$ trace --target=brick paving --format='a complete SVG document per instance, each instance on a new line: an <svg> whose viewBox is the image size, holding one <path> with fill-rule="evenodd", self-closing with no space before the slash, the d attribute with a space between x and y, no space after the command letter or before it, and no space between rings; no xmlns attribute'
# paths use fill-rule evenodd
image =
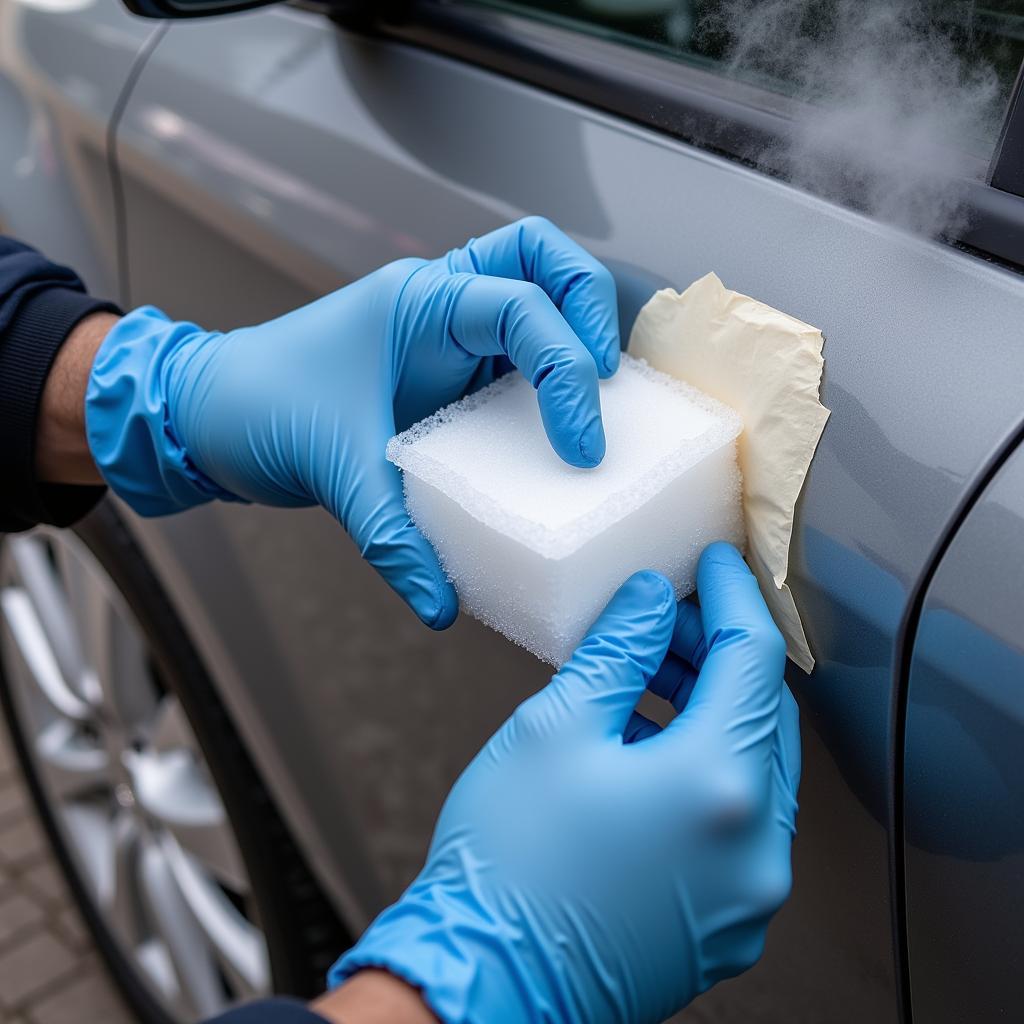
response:
<svg viewBox="0 0 1024 1024"><path fill-rule="evenodd" d="M136 1018L128 1011L103 967L53 860L15 760L5 725L0 723L0 1024L134 1024Z"/></svg>

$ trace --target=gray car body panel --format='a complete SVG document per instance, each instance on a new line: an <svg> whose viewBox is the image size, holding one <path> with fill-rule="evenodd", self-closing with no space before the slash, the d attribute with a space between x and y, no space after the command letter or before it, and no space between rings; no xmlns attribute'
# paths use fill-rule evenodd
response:
<svg viewBox="0 0 1024 1024"><path fill-rule="evenodd" d="M803 709L805 767L793 897L772 925L765 957L754 970L699 999L685 1016L692 1021L896 1021L889 857L893 690L900 621L943 529L1021 417L1023 278L949 248L904 234L707 153L476 68L408 47L353 37L311 12L270 9L169 28L135 82L118 131L118 161L125 189L131 298L224 329L271 316L400 256L434 254L524 213L547 214L609 265L617 277L624 330L655 287L684 285L713 269L726 283L820 327L827 337L823 401L833 411L799 507L789 577L819 664L812 676L789 672ZM440 802L460 769L517 702L546 681L546 668L468 618L441 636L421 628L324 513L210 505L171 519L131 522L199 646L268 782L327 889L355 929L401 889L421 861ZM46 218L37 212L10 223L33 241Z"/></svg>
<svg viewBox="0 0 1024 1024"><path fill-rule="evenodd" d="M1024 920L1021 903L1021 880L1024 875L1024 776L1021 753L1024 748L1024 449L1015 451L963 522L926 594L916 641L908 696L905 763L906 879L910 964L915 1024L951 1024L1021 1018L1021 971L1024 966Z"/></svg>
<svg viewBox="0 0 1024 1024"><path fill-rule="evenodd" d="M129 15L118 2L72 3L62 7L8 0L0 0L0 215L0 229L19 234L54 258L71 265L95 293L117 298L117 265L112 193L107 150L107 129L131 68L146 39L158 28Z"/></svg>

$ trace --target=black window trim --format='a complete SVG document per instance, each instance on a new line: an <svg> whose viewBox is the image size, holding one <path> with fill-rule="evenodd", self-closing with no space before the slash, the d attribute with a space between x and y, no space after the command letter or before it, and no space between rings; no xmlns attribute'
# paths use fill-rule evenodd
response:
<svg viewBox="0 0 1024 1024"><path fill-rule="evenodd" d="M368 5L376 14L374 30L378 35L456 58L577 101L724 156L750 163L752 154L764 154L793 130L788 99L641 48L507 11L448 0L396 0L365 4L349 2L347 8L326 8L338 22L365 29ZM1022 68L991 166L976 179L965 183L968 224L951 242L990 260L1024 271L1024 97L1021 93ZM300 5L325 10L319 3L300 0ZM772 173L761 157L759 169Z"/></svg>
<svg viewBox="0 0 1024 1024"><path fill-rule="evenodd" d="M989 180L993 187L1018 196L1024 196L1024 96L1021 91L1024 87L1024 65L1021 66L1012 92L1002 130L993 155Z"/></svg>

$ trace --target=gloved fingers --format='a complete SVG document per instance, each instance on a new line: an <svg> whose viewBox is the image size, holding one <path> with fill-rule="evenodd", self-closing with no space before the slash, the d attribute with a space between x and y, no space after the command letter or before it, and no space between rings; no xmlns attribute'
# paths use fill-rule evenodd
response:
<svg viewBox="0 0 1024 1024"><path fill-rule="evenodd" d="M792 884L792 844L796 829L797 804L787 780L779 783L778 776L786 774L783 738L776 732L772 758L773 785L753 787L747 798L746 813L733 817L732 826L723 835L729 842L721 856L732 859L729 866L737 886L734 906L740 911L737 923L763 933L771 919L789 896ZM728 825L728 803L719 808L725 815L722 822ZM743 808L741 804L732 808L733 813ZM719 778L727 774L720 769Z"/></svg>
<svg viewBox="0 0 1024 1024"><path fill-rule="evenodd" d="M786 785L795 800L799 788L802 768L802 757L799 718L799 707L788 686L784 684L779 710L778 741L778 754Z"/></svg>
<svg viewBox="0 0 1024 1024"><path fill-rule="evenodd" d="M568 464L585 469L600 464L605 452L605 437L601 417L597 370L593 359L547 295L537 285L478 275L455 275L445 281L449 292L448 324L450 334L461 347L477 356L506 355L531 382L537 391L543 425L555 452Z"/></svg>
<svg viewBox="0 0 1024 1024"><path fill-rule="evenodd" d="M747 874L750 890L747 895L747 903L754 912L764 917L764 927L789 897L792 886L792 845L796 830L797 804L795 794L788 789L788 782L771 786L767 812L759 830L759 839L755 848L750 851L751 869ZM786 773L780 762L785 758L778 756L784 744L778 736L773 759L773 771Z"/></svg>
<svg viewBox="0 0 1024 1024"><path fill-rule="evenodd" d="M771 920L788 898L792 888L792 843L794 831L790 824L780 827L768 819L760 829L757 839L746 836L737 835L738 842L750 844L746 850L739 850L740 862L736 873L744 878L738 887L737 900L745 919L744 927L753 942L754 958L745 956L741 967L749 968L759 959L766 933Z"/></svg>
<svg viewBox="0 0 1024 1024"><path fill-rule="evenodd" d="M631 576L618 590L571 657L558 672L547 689L548 697L576 718L594 718L608 735L622 736L640 696L657 671L667 652L675 615L675 601L671 584L661 574L643 570Z"/></svg>
<svg viewBox="0 0 1024 1024"><path fill-rule="evenodd" d="M406 511L399 470L381 457L378 464L364 463L358 470L358 479L348 481L342 504L333 503L329 506L346 527L362 554L426 625L435 630L445 629L453 623L458 613L458 600L453 586L446 576L431 545L414 526Z"/></svg>
<svg viewBox="0 0 1024 1024"><path fill-rule="evenodd" d="M647 688L657 696L669 702L678 714L684 709L697 679L697 672L690 663L669 650L668 654Z"/></svg>
<svg viewBox="0 0 1024 1024"><path fill-rule="evenodd" d="M465 388L465 394L472 394L494 382L498 378L515 369L514 365L505 355L479 359L477 367Z"/></svg>
<svg viewBox="0 0 1024 1024"><path fill-rule="evenodd" d="M544 217L530 216L471 241L448 255L448 266L454 272L467 272L531 282L544 290L591 354L602 378L610 376L618 369L621 351L618 323L617 296L614 278L604 265Z"/></svg>
<svg viewBox="0 0 1024 1024"><path fill-rule="evenodd" d="M641 741L658 734L662 727L641 713L634 711L630 716L623 734L623 744L630 744Z"/></svg>
<svg viewBox="0 0 1024 1024"><path fill-rule="evenodd" d="M682 600L679 605L671 646L671 651L699 671L707 654L707 646L700 606L692 600Z"/></svg>
<svg viewBox="0 0 1024 1024"><path fill-rule="evenodd" d="M684 714L671 723L690 729L707 730L713 742L724 742L728 751L737 756L747 752L764 763L777 726L785 660L785 643L773 621L754 578L736 548L721 542L710 545L701 556L698 568L698 589L701 600L701 617L708 651Z"/></svg>

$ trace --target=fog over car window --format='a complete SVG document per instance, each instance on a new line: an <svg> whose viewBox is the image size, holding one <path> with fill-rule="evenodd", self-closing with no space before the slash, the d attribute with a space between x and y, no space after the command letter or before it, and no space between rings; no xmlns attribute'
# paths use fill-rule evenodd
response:
<svg viewBox="0 0 1024 1024"><path fill-rule="evenodd" d="M901 226L931 234L948 233L962 225L962 181L985 177L1024 52L1024 0L628 0L470 0L475 4L528 15L665 56L785 96L791 111L792 131L769 150L740 154L817 193L842 200Z"/></svg>

